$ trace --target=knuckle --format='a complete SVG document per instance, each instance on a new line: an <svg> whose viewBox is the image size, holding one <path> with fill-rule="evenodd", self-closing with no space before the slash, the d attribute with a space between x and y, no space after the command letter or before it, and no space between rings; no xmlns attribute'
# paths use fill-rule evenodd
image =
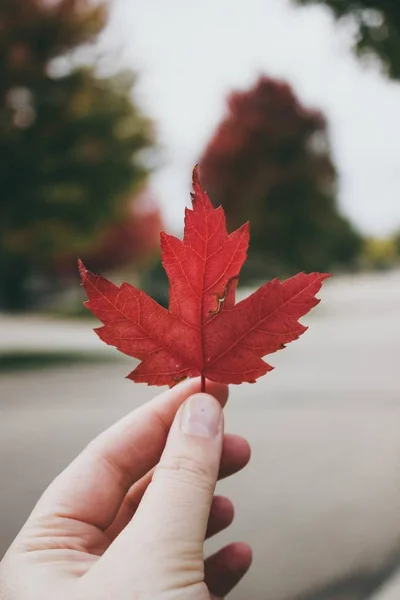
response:
<svg viewBox="0 0 400 600"><path fill-rule="evenodd" d="M172 456L160 462L155 472L155 478L166 478L179 483L183 483L203 490L212 493L214 492L215 483L208 469L200 462L194 459L183 456Z"/></svg>

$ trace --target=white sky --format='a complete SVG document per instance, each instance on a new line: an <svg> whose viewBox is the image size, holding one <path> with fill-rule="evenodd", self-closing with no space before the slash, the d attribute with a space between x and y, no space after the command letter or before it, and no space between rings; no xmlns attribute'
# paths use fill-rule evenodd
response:
<svg viewBox="0 0 400 600"><path fill-rule="evenodd" d="M293 85L295 93L308 105L322 109L329 120L334 157L340 176L340 205L364 232L383 235L400 227L400 85L389 81L372 68L364 69L350 51L350 29L338 26L325 7L295 7L285 0L114 0L110 23L100 46L111 53L113 67L131 67L140 73L136 97L147 113L156 120L163 149L163 166L153 178L152 185L164 209L167 226L175 230L182 228L183 206L189 202L189 185L191 170L224 113L226 95L234 89L245 89L253 85L258 75L265 74L284 79Z"/></svg>

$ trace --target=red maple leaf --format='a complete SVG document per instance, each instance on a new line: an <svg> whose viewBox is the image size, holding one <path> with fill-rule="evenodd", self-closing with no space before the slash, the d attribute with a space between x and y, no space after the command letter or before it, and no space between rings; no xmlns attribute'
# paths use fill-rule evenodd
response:
<svg viewBox="0 0 400 600"><path fill-rule="evenodd" d="M104 325L95 331L103 341L142 362L127 376L134 381L157 385L172 385L186 377L202 376L203 390L205 378L224 383L252 382L274 368L262 360L263 356L273 353L299 337L307 328L297 320L320 302L315 296L328 274L315 273L307 274L301 273L283 282L275 279L265 284L243 301L235 305L235 292L241 267L245 261L249 240L248 223L228 236L223 208L215 209L199 183L196 167L193 173L192 210L186 208L183 240L161 232L162 263L168 275L170 291L169 310L164 308L142 291L125 282L119 287L102 277L88 272L80 260L79 264L83 285L89 299L85 304Z"/></svg>

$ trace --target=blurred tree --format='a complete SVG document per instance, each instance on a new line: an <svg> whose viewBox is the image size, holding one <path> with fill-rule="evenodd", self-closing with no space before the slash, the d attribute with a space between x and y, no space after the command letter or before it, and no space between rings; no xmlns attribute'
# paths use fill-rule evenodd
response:
<svg viewBox="0 0 400 600"><path fill-rule="evenodd" d="M396 0L295 0L299 3L304 4L318 3L326 5L331 8L337 18L341 19L350 17L356 26L356 50L361 55L373 54L379 57L390 76L394 78L400 78L400 2Z"/></svg>
<svg viewBox="0 0 400 600"><path fill-rule="evenodd" d="M160 232L163 227L163 222L161 212L155 198L146 190L134 197L125 207L125 213L118 221L110 223L108 227L103 230L84 252L84 262L89 269L96 272L134 266L143 265L159 257L160 251ZM76 274L76 254L69 251L58 261L57 268L65 275Z"/></svg>
<svg viewBox="0 0 400 600"><path fill-rule="evenodd" d="M77 255L98 241L109 221L119 221L126 213L126 205L136 190L144 184L147 174L143 152L154 144L152 125L132 102L130 94L135 80L131 73L121 73L109 78L99 78L91 68L66 68L61 71L55 60L75 50L79 45L91 42L104 25L106 13L103 5L83 0L0 0L0 303L7 309L23 309L30 300L26 282L33 272L43 273L67 252Z"/></svg>
<svg viewBox="0 0 400 600"><path fill-rule="evenodd" d="M362 241L346 219L338 213L335 200L336 173L330 155L326 123L322 113L303 107L288 85L263 76L250 91L233 93L228 100L228 112L205 151L200 161L200 174L202 182L215 205L223 204L230 229L237 227L245 221L250 220L252 234L247 274L258 275L266 273L321 270L353 262L359 250Z"/></svg>
<svg viewBox="0 0 400 600"><path fill-rule="evenodd" d="M363 263L367 269L384 270L392 268L398 263L399 254L397 252L396 242L398 241L395 236L391 238L372 238L370 237L365 239L362 255Z"/></svg>
<svg viewBox="0 0 400 600"><path fill-rule="evenodd" d="M400 231L399 231L397 232L396 232L393 238L393 243L396 256L397 260L399 260L400 258Z"/></svg>

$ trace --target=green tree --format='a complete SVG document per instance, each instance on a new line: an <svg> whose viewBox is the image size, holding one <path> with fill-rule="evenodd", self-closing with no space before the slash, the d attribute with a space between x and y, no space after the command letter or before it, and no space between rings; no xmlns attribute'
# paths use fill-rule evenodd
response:
<svg viewBox="0 0 400 600"><path fill-rule="evenodd" d="M26 284L33 273L51 273L59 256L82 253L93 244L109 222L117 222L126 212L126 203L143 184L148 173L142 153L154 144L152 125L132 102L131 95L134 78L131 73L120 73L108 78L98 77L93 68L71 68L66 73L57 75L54 60L73 51L82 44L91 42L104 25L106 14L103 6L80 0L61 0L49 2L42 0L2 0L0 7L0 181L0 302L6 309L20 309L29 304L30 298Z"/></svg>
<svg viewBox="0 0 400 600"><path fill-rule="evenodd" d="M338 19L351 17L356 26L356 50L361 55L372 53L379 57L391 77L396 79L400 78L400 2L396 0L295 0L302 4L318 3L327 5Z"/></svg>
<svg viewBox="0 0 400 600"><path fill-rule="evenodd" d="M349 265L356 257L362 241L350 224L338 211L336 204L336 173L330 154L326 123L322 113L303 107L287 84L263 76L249 91L233 93L229 98L227 114L218 128L200 161L200 177L214 204L223 206L231 229L249 219L252 233L249 257L249 266L253 275L272 273L289 273L300 270L308 271L329 269L337 265Z"/></svg>

